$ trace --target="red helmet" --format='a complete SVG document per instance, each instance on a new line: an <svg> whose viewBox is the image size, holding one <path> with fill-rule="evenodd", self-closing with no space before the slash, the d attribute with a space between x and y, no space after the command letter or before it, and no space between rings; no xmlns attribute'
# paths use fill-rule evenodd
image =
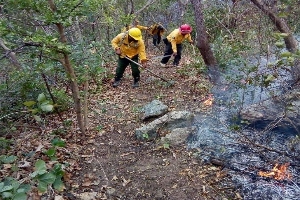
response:
<svg viewBox="0 0 300 200"><path fill-rule="evenodd" d="M192 27L191 26L187 24L182 24L184 25L181 25L179 29L182 34L187 34L191 33L192 29Z"/></svg>

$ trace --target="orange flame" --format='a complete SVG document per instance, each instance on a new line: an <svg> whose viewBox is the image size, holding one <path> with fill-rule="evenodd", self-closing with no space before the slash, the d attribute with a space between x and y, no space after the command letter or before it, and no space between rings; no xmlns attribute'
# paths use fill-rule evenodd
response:
<svg viewBox="0 0 300 200"><path fill-rule="evenodd" d="M282 165L276 164L275 165L271 171L269 172L267 172L259 171L259 176L266 177L270 177L275 179L278 180L291 179L291 175L288 171L289 163L287 163Z"/></svg>
<svg viewBox="0 0 300 200"><path fill-rule="evenodd" d="M208 100L207 98L204 102L203 101L204 105L209 106L211 106L213 102L214 99L212 95L209 95Z"/></svg>

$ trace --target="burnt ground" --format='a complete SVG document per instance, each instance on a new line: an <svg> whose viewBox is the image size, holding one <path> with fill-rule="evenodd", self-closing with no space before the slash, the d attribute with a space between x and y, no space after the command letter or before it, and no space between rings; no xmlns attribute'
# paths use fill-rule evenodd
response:
<svg viewBox="0 0 300 200"><path fill-rule="evenodd" d="M57 117L48 117L48 122L52 127L43 127L22 129L22 133L16 139L17 143L14 148L15 153L22 157L23 153L31 150L36 152L35 156L27 160L30 164L26 169L22 168L22 174L30 173L33 168L34 159L40 159L49 160L42 152L39 147L46 149L50 147L49 141L58 135L66 141L67 147L57 149L57 162L67 163L66 172L64 176L65 190L61 192L57 192L51 189L43 195L43 199L70 199L123 199L129 200L152 199L188 200L193 199L241 199L240 195L232 185L224 168L201 162L197 155L201 149L187 149L186 145L178 146L165 146L155 141L138 141L134 135L135 129L147 122L140 121L140 111L143 106L155 99L159 100L169 106L169 110L188 110L195 113L200 112L209 112L210 106L205 104L205 100L210 97L209 90L211 86L204 72L200 74L200 70L192 67L194 60L186 55L182 60L183 65L179 67L172 67L162 68L158 66L159 61L150 61L148 69L168 80L173 80L174 84L170 86L167 82L161 80L145 70L141 71L141 84L139 88L133 89L130 68L126 70L122 84L117 88L111 88L112 80L105 80L97 92L89 96L89 123L86 135L80 135L75 123L71 125L70 130L59 132L61 125ZM64 114L63 118L76 123L76 115L71 111ZM33 190L30 194L31 199L39 199L40 195ZM113 74L116 67L112 64L107 67L108 72ZM2 172L3 175L16 176L15 172ZM50 160L48 166L52 166Z"/></svg>

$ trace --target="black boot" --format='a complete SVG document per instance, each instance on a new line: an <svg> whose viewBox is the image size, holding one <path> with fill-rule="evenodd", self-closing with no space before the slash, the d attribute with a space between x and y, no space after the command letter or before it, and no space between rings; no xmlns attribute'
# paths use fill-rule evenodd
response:
<svg viewBox="0 0 300 200"><path fill-rule="evenodd" d="M119 86L121 81L121 79L116 77L114 82L112 86L115 87Z"/></svg>
<svg viewBox="0 0 300 200"><path fill-rule="evenodd" d="M140 77L136 77L135 76L134 81L132 85L133 88L139 87L139 83Z"/></svg>

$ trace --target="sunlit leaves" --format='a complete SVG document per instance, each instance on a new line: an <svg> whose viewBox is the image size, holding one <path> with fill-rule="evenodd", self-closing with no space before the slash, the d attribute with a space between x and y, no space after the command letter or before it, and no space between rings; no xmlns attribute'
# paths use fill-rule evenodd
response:
<svg viewBox="0 0 300 200"><path fill-rule="evenodd" d="M282 52L281 55L281 57L286 58L292 56L292 53L287 51L286 52Z"/></svg>
<svg viewBox="0 0 300 200"><path fill-rule="evenodd" d="M275 80L275 76L271 74L264 76L264 81L263 79L264 83L264 84L266 87L270 85L271 82Z"/></svg>
<svg viewBox="0 0 300 200"><path fill-rule="evenodd" d="M279 48L283 48L285 45L284 41L279 41L274 44Z"/></svg>
<svg viewBox="0 0 300 200"><path fill-rule="evenodd" d="M37 103L34 101L27 101L23 103L25 106L30 108L31 107Z"/></svg>

